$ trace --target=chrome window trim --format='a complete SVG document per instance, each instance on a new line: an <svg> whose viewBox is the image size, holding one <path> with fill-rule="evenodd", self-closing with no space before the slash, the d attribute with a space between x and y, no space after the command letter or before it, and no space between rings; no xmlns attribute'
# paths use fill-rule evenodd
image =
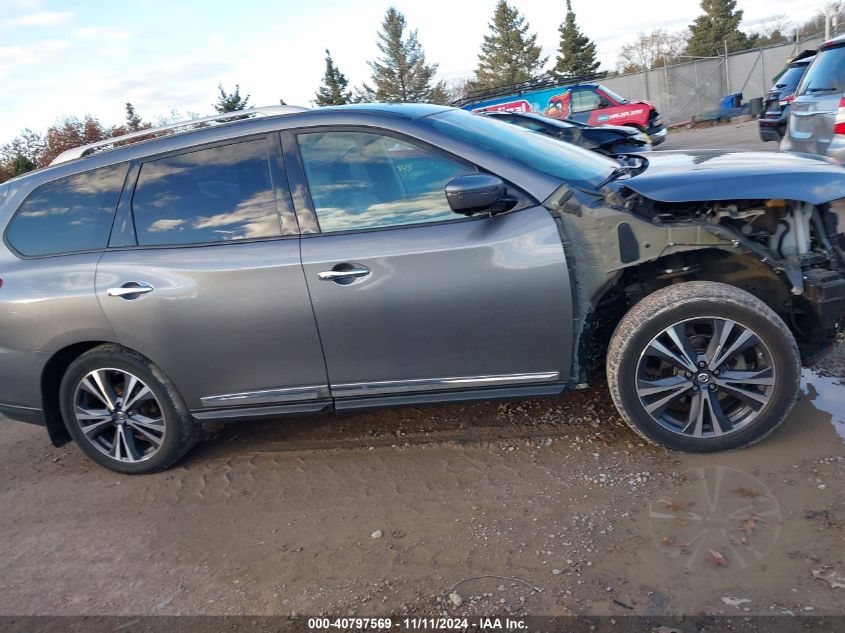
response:
<svg viewBox="0 0 845 633"><path fill-rule="evenodd" d="M214 407L244 404L250 405L257 404L292 402L329 398L329 390L327 385L314 385L309 386L263 390L201 397L200 401L204 407Z"/></svg>
<svg viewBox="0 0 845 633"><path fill-rule="evenodd" d="M344 383L331 386L332 395L336 397L347 397L443 390L461 389L512 384L555 382L560 379L560 371L471 376L435 378L375 382L365 383Z"/></svg>

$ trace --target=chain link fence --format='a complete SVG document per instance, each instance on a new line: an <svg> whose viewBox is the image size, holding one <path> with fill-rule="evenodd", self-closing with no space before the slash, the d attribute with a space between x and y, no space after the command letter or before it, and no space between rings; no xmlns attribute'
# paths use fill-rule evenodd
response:
<svg viewBox="0 0 845 633"><path fill-rule="evenodd" d="M799 41L741 52L715 58L701 59L638 73L606 78L601 82L615 92L633 100L644 99L652 102L668 124L682 123L720 109L720 99L727 94L742 93L744 102L756 97L764 97L772 85L774 77L780 72L788 61L804 49L816 49L823 41L821 35Z"/></svg>

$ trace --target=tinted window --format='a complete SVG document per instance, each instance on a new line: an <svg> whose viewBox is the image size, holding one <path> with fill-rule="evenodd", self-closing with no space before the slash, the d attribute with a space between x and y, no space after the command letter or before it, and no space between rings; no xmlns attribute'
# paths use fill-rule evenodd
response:
<svg viewBox="0 0 845 633"><path fill-rule="evenodd" d="M822 51L818 53L803 79L799 91L799 95L810 94L841 92L845 89L845 46Z"/></svg>
<svg viewBox="0 0 845 633"><path fill-rule="evenodd" d="M368 133L334 132L299 134L298 140L312 199L322 232L326 232L458 219L462 217L451 211L444 193L446 183L456 176L473 171L471 167L445 158L415 145L386 136Z"/></svg>
<svg viewBox="0 0 845 633"><path fill-rule="evenodd" d="M21 254L29 256L40 256L106 248L115 210L128 166L122 164L94 170L57 180L42 186L33 191L20 207L10 224L7 233L8 242Z"/></svg>
<svg viewBox="0 0 845 633"><path fill-rule="evenodd" d="M141 169L132 203L138 243L144 245L188 244L280 236L280 223L276 208L268 158L268 144L265 138L186 153L144 163Z"/></svg>
<svg viewBox="0 0 845 633"><path fill-rule="evenodd" d="M546 127L539 122L532 119L526 118L515 117L511 119L506 119L508 122L533 131L545 131Z"/></svg>
<svg viewBox="0 0 845 633"><path fill-rule="evenodd" d="M797 85L807 68L807 65L802 65L798 66L791 66L779 77L774 87L781 88L791 87L793 88Z"/></svg>
<svg viewBox="0 0 845 633"><path fill-rule="evenodd" d="M594 152L571 145L541 134L536 134L516 126L469 113L463 110L449 110L419 120L421 124L429 125L438 131L474 146L482 148L494 155L519 163L525 166L577 185L597 185L609 176L618 163Z"/></svg>

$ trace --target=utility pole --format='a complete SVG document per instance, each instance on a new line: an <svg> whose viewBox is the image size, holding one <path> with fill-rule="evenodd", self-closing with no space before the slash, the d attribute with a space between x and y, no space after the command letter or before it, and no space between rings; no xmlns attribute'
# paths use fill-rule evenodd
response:
<svg viewBox="0 0 845 633"><path fill-rule="evenodd" d="M830 28L831 18L830 7L826 6L824 10L825 14L825 40L830 40Z"/></svg>
<svg viewBox="0 0 845 633"><path fill-rule="evenodd" d="M731 94L730 72L729 68L728 49L728 45L726 40L724 41L725 59L725 67L726 89L726 94Z"/></svg>

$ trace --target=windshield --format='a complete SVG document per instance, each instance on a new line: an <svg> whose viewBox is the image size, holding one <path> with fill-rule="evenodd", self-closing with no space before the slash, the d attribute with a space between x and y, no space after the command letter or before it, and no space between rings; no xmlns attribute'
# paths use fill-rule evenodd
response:
<svg viewBox="0 0 845 633"><path fill-rule="evenodd" d="M530 131L519 126L497 121L489 117L477 116L463 110L449 110L423 119L435 129L454 138L482 148L513 161L568 182L574 185L595 187L608 178L618 165L615 161L593 152L550 137Z"/></svg>
<svg viewBox="0 0 845 633"><path fill-rule="evenodd" d="M842 92L845 88L845 46L820 51L807 71L798 90L798 95L813 94L823 92Z"/></svg>
<svg viewBox="0 0 845 633"><path fill-rule="evenodd" d="M625 98L619 95L603 85L601 85L601 90L608 96L615 101L620 104L627 104L629 101Z"/></svg>

